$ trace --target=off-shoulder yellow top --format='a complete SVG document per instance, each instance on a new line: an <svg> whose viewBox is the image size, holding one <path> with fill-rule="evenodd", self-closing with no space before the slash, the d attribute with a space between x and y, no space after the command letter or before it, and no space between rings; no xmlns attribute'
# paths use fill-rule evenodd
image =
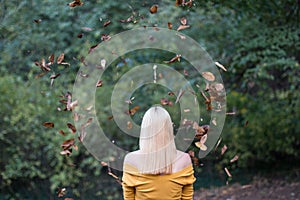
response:
<svg viewBox="0 0 300 200"><path fill-rule="evenodd" d="M140 174L137 168L129 164L124 164L124 169L122 181L124 199L127 200L193 200L193 183L195 182L194 171L192 165L190 165L177 172L170 174L158 175L144 174Z"/></svg>

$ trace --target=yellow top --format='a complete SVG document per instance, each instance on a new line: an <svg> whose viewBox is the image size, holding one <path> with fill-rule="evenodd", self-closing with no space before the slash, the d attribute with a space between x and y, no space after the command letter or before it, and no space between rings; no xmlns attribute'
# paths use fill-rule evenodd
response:
<svg viewBox="0 0 300 200"><path fill-rule="evenodd" d="M158 175L144 174L140 174L137 168L129 164L124 165L123 179L123 194L125 200L193 200L193 183L195 182L194 171L192 165L190 165L177 172L170 174Z"/></svg>

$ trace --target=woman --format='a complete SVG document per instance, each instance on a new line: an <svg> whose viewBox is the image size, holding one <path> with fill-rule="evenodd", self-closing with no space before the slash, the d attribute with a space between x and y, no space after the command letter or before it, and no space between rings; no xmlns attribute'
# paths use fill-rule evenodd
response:
<svg viewBox="0 0 300 200"><path fill-rule="evenodd" d="M149 109L145 114L142 121L139 144L140 150L127 154L124 160L123 173L123 194L125 200L169 200L191 200L193 197L193 184L195 180L194 173L191 161L190 156L182 151L176 150L174 139L172 122L169 113L163 108L159 106L156 106Z"/></svg>

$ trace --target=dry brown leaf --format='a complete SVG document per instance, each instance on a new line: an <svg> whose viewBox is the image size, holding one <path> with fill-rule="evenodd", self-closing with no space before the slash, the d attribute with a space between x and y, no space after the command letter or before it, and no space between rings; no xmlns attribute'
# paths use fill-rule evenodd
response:
<svg viewBox="0 0 300 200"><path fill-rule="evenodd" d="M178 94L176 99L175 104L178 103L181 98L185 92L185 90L180 89L179 93Z"/></svg>
<svg viewBox="0 0 300 200"><path fill-rule="evenodd" d="M187 20L184 16L183 19L182 17L180 21L182 25L186 25L187 24Z"/></svg>
<svg viewBox="0 0 300 200"><path fill-rule="evenodd" d="M221 150L221 155L222 155L226 152L227 148L227 145L224 145Z"/></svg>
<svg viewBox="0 0 300 200"><path fill-rule="evenodd" d="M54 128L54 123L52 122L45 122L44 121L43 126L49 128Z"/></svg>
<svg viewBox="0 0 300 200"><path fill-rule="evenodd" d="M96 87L102 87L102 80L98 80L96 84Z"/></svg>
<svg viewBox="0 0 300 200"><path fill-rule="evenodd" d="M172 29L173 26L171 22L168 22L168 28L171 29Z"/></svg>
<svg viewBox="0 0 300 200"><path fill-rule="evenodd" d="M239 158L238 154L237 156L236 154L230 161L230 163L232 163L238 160Z"/></svg>
<svg viewBox="0 0 300 200"><path fill-rule="evenodd" d="M81 5L85 4L79 0L76 0L72 2L67 4L69 7L83 6Z"/></svg>
<svg viewBox="0 0 300 200"><path fill-rule="evenodd" d="M149 10L151 14L157 13L158 9L158 5L156 4L154 5L152 5Z"/></svg>
<svg viewBox="0 0 300 200"><path fill-rule="evenodd" d="M111 21L109 19L108 21L104 22L103 27L106 27L111 24Z"/></svg>
<svg viewBox="0 0 300 200"><path fill-rule="evenodd" d="M214 81L215 80L215 76L210 72L202 72L201 74L206 80L210 81Z"/></svg>
<svg viewBox="0 0 300 200"><path fill-rule="evenodd" d="M217 66L222 69L222 70L227 71L227 70L223 65L218 62L215 62L216 66Z"/></svg>
<svg viewBox="0 0 300 200"><path fill-rule="evenodd" d="M177 31L179 31L190 28L190 25L180 25L177 29Z"/></svg>
<svg viewBox="0 0 300 200"><path fill-rule="evenodd" d="M173 63L177 61L180 62L181 55L179 54L178 54L170 60L168 61L163 61L168 64L170 63Z"/></svg>
<svg viewBox="0 0 300 200"><path fill-rule="evenodd" d="M232 177L232 176L228 169L227 168L226 166L224 169L228 177Z"/></svg>
<svg viewBox="0 0 300 200"><path fill-rule="evenodd" d="M61 53L57 59L57 64L61 64L63 62L65 54L64 56L64 53Z"/></svg>
<svg viewBox="0 0 300 200"><path fill-rule="evenodd" d="M128 130L132 129L133 125L132 126L132 122L128 121L127 124L127 129L130 129Z"/></svg>
<svg viewBox="0 0 300 200"><path fill-rule="evenodd" d="M76 129L76 128L73 124L69 123L67 123L67 125L70 130L73 134L75 134L77 130Z"/></svg>

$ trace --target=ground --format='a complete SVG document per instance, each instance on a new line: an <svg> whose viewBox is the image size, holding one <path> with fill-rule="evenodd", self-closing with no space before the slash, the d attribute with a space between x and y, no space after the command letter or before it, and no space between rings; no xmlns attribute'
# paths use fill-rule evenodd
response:
<svg viewBox="0 0 300 200"><path fill-rule="evenodd" d="M206 189L202 189L195 191L194 200L300 200L300 182L296 181L275 179L273 178L255 178L252 182L246 185L234 184L221 187L217 188Z"/></svg>

